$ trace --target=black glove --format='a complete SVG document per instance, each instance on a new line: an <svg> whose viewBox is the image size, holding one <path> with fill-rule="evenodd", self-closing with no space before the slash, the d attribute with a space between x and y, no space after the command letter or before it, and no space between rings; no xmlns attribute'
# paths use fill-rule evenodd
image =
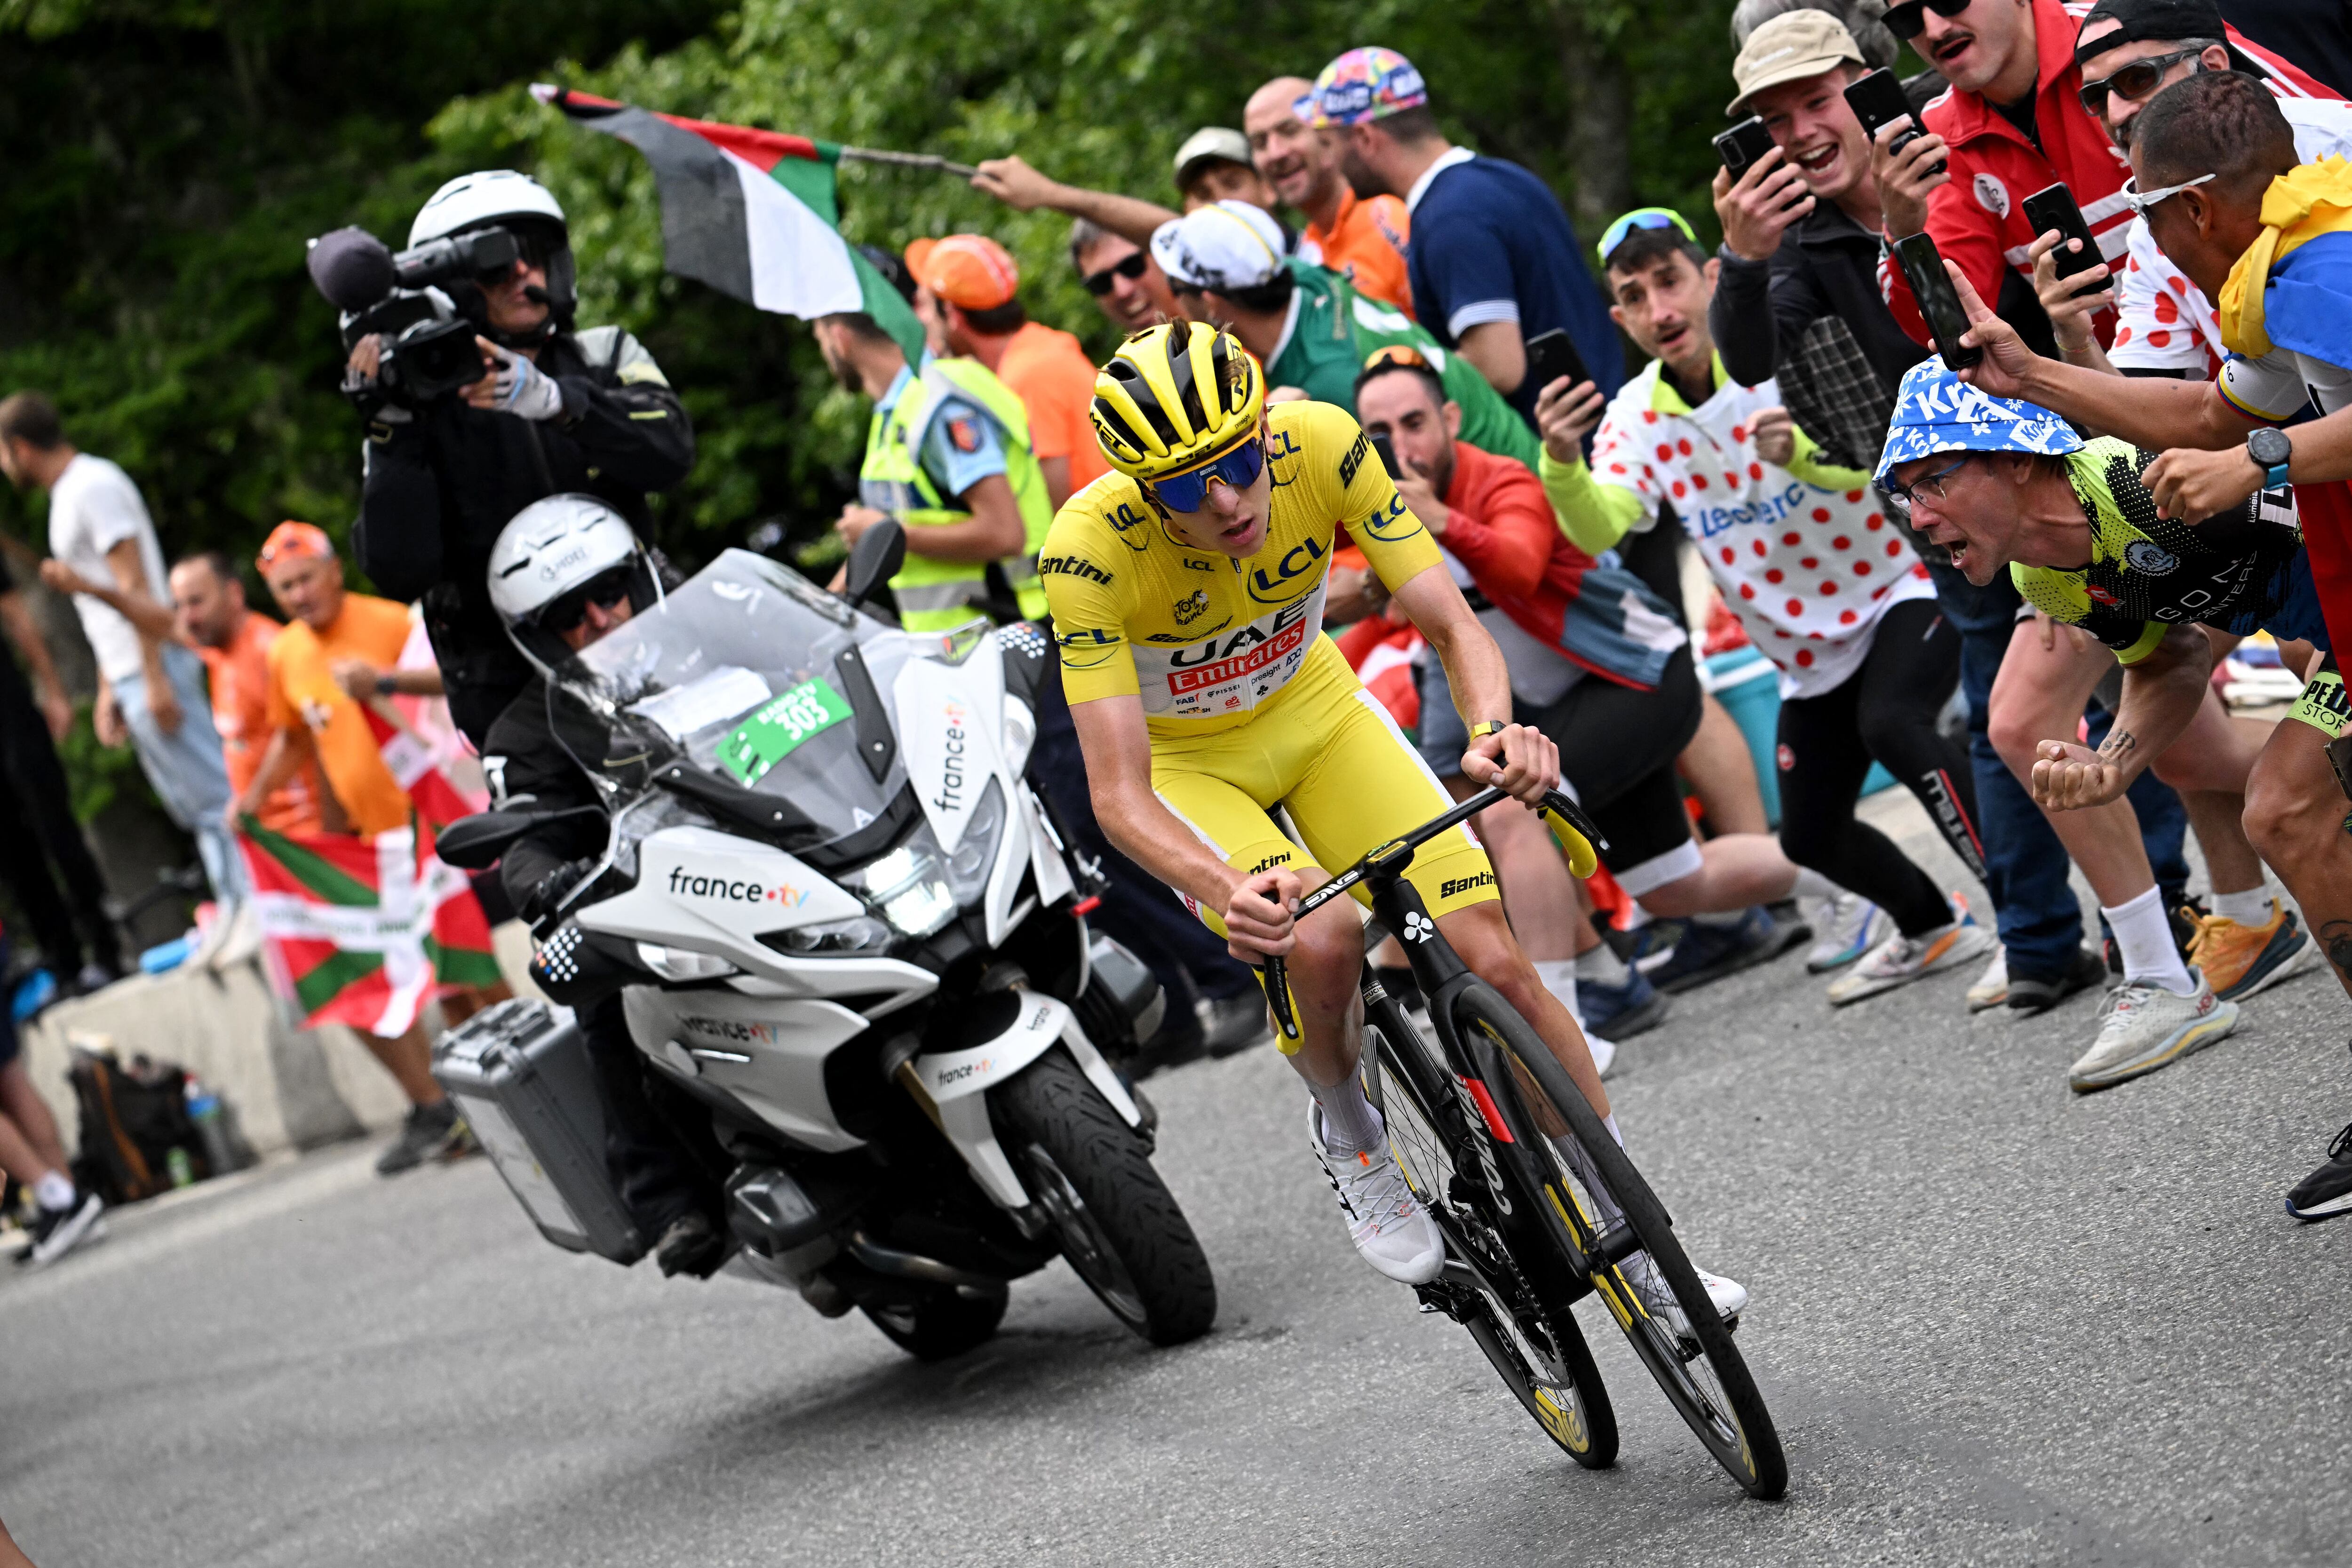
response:
<svg viewBox="0 0 2352 1568"><path fill-rule="evenodd" d="M564 897L593 871L598 862L595 858L582 858L562 864L546 873L530 888L518 905L518 913L528 924L536 927L552 914Z"/></svg>

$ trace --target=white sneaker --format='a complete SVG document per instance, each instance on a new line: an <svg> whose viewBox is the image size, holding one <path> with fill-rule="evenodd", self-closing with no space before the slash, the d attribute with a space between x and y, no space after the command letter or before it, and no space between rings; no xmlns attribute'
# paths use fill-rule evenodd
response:
<svg viewBox="0 0 2352 1568"><path fill-rule="evenodd" d="M1320 1109L1310 1100L1308 1124L1310 1146L1339 1196L1351 1241L1360 1255L1380 1273L1401 1283L1420 1284L1436 1279L1446 1256L1444 1235L1410 1189L1384 1138L1378 1150L1346 1153L1332 1152L1323 1140Z"/></svg>
<svg viewBox="0 0 2352 1568"><path fill-rule="evenodd" d="M1915 939L1895 932L1827 988L1828 998L1833 1005L1845 1005L1982 955L1997 945L1995 935L1976 924L1963 899L1954 894L1949 902L1955 918L1952 923Z"/></svg>
<svg viewBox="0 0 2352 1568"><path fill-rule="evenodd" d="M1613 1043L1592 1033L1589 1029L1582 1032L1597 1074L1605 1079L1612 1071L1618 1054L1618 1048Z"/></svg>
<svg viewBox="0 0 2352 1568"><path fill-rule="evenodd" d="M1881 908L1853 892L1843 892L1817 901L1810 921L1819 937L1807 956L1809 973L1823 973L1856 962L1895 932L1893 922Z"/></svg>
<svg viewBox="0 0 2352 1568"><path fill-rule="evenodd" d="M2240 1020L2240 1005L2218 998L2200 970L2189 970L2199 988L2192 995L2181 996L2155 984L2126 983L2111 990L2103 1007L2100 1031L2091 1049L2070 1068L2069 1086L2078 1092L2091 1092L2148 1073L2228 1037Z"/></svg>
<svg viewBox="0 0 2352 1568"><path fill-rule="evenodd" d="M2005 946L1996 946L1991 960L1978 980L1971 985L1966 994L1967 1009L1972 1014L2004 1005L2008 1000L2009 987Z"/></svg>
<svg viewBox="0 0 2352 1568"><path fill-rule="evenodd" d="M1652 1315L1664 1321L1675 1334L1687 1336L1690 1331L1688 1320L1661 1275L1643 1252L1628 1257L1622 1270ZM1711 1273L1693 1264L1694 1270L1719 1316L1727 1323L1738 1315L1750 1301L1749 1292L1738 1281Z"/></svg>

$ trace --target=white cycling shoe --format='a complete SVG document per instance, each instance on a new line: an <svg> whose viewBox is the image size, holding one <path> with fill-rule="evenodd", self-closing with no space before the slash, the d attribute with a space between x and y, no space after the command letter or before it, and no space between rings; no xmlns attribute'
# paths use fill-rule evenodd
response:
<svg viewBox="0 0 2352 1568"><path fill-rule="evenodd" d="M1320 1109L1310 1100L1308 1121L1309 1144L1338 1194L1353 1245L1369 1264L1384 1276L1403 1284L1421 1284L1436 1279L1443 1268L1446 1248L1442 1232L1409 1187L1384 1138L1377 1150L1342 1153L1330 1150L1323 1140Z"/></svg>
<svg viewBox="0 0 2352 1568"><path fill-rule="evenodd" d="M1628 1258L1622 1268L1625 1276L1652 1314L1664 1321L1678 1335L1689 1334L1689 1321L1658 1270L1651 1265L1645 1254L1637 1253ZM1719 1316L1727 1323L1742 1312L1750 1300L1749 1291L1737 1280L1715 1275L1693 1264L1694 1270Z"/></svg>

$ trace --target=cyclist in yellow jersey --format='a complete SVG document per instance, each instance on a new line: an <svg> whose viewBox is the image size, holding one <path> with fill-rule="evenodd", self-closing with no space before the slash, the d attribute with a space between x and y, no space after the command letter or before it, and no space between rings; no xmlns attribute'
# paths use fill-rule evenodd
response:
<svg viewBox="0 0 2352 1568"><path fill-rule="evenodd" d="M1314 1096L1308 1136L1340 1196L1356 1247L1382 1274L1412 1284L1434 1278L1444 1260L1443 1237L1403 1183L1356 1072L1360 1040L1361 921L1343 900L1295 923L1291 907L1328 872L1452 807L1447 794L1320 629L1329 556L1342 523L1440 658L1473 737L1461 771L1532 805L1559 783L1558 748L1538 731L1512 723L1507 666L1350 415L1308 401L1265 406L1259 368L1234 339L1205 324L1178 321L1131 335L1098 377L1092 419L1113 469L1066 501L1048 534L1040 563L1097 819L1114 844L1170 886L1247 962L1286 956L1303 1038L1292 1059ZM1574 1019L1541 984L1508 930L1485 852L1466 828L1423 847L1409 876L1449 943L1535 1027L1613 1131L1608 1100ZM1747 1293L1717 1279L1718 1306L1735 1312ZM1298 842L1276 824L1285 813Z"/></svg>

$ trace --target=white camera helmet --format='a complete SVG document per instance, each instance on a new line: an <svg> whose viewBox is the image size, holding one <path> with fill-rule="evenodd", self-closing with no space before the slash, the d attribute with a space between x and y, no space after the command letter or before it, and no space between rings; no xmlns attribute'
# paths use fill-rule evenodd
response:
<svg viewBox="0 0 2352 1568"><path fill-rule="evenodd" d="M488 170L463 174L446 183L426 201L413 221L407 243L410 249L432 240L492 226L508 228L522 243L526 256L546 268L550 325L531 337L536 342L556 331L569 331L576 306L576 268L570 247L566 216L553 195L533 178L512 170ZM460 299L460 308L478 320L478 308ZM459 284L458 293L471 292L470 286ZM509 347L529 346L513 342Z"/></svg>
<svg viewBox="0 0 2352 1568"><path fill-rule="evenodd" d="M541 675L547 676L573 654L550 622L549 608L610 574L623 574L633 613L643 613L664 598L660 576L627 521L606 502L593 496L573 493L545 498L523 509L503 528L488 557L488 585L490 601L518 649ZM576 611L577 602L562 607Z"/></svg>

